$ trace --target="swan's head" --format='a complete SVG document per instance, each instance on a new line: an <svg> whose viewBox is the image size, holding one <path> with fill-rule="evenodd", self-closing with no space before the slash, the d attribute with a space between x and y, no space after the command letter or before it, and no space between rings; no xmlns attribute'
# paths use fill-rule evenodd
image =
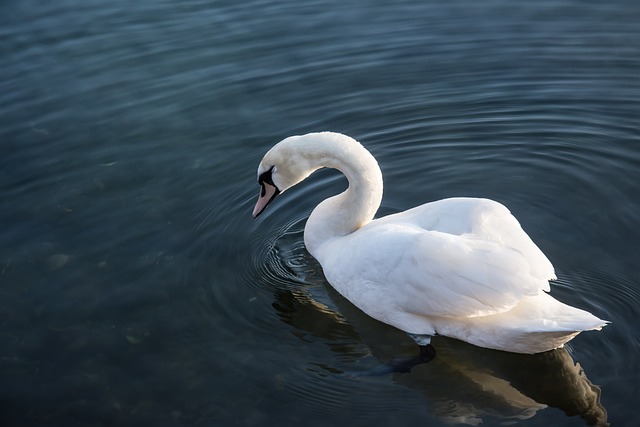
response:
<svg viewBox="0 0 640 427"><path fill-rule="evenodd" d="M257 217L275 198L279 194L303 180L320 167L321 158L313 149L313 144L317 139L317 134L309 134L302 136L294 136L286 138L269 150L261 161L257 172L258 182L261 187L258 200L253 211L253 218Z"/></svg>

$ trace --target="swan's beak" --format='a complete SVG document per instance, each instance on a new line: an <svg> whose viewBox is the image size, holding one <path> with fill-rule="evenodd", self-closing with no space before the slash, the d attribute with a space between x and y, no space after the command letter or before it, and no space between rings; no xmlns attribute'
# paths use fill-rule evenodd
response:
<svg viewBox="0 0 640 427"><path fill-rule="evenodd" d="M253 211L253 217L255 218L260 215L267 206L280 192L277 187L266 182L261 182L261 189L259 197L257 202Z"/></svg>

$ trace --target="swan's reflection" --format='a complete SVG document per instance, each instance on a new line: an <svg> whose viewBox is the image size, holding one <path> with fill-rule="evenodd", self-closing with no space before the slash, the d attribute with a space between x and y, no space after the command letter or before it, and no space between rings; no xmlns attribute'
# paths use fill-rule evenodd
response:
<svg viewBox="0 0 640 427"><path fill-rule="evenodd" d="M589 381L579 365L574 362L566 349L560 349L536 355L522 355L480 348L455 340L436 336L432 342L438 353L436 358L427 364L414 367L410 374L394 374L394 381L423 393L434 416L453 424L478 425L485 417L509 420L528 419L547 406L559 408L569 416L579 416L591 425L607 425L607 414L600 402L600 389ZM328 286L306 277L307 285L292 291L277 291L274 305L283 320L295 327L297 336L309 335L326 340L334 351L341 355L341 360L356 361L365 357L369 351L379 362L384 363L396 357L413 355L418 348L404 333L374 320L362 313ZM328 371L337 372L338 368L325 366ZM314 277L318 271L309 271Z"/></svg>

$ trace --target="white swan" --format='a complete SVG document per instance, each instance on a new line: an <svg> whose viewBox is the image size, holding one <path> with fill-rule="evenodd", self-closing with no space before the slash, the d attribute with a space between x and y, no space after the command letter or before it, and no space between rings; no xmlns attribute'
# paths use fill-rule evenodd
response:
<svg viewBox="0 0 640 427"><path fill-rule="evenodd" d="M381 204L383 185L381 171L374 157L356 140L338 133L322 132L286 138L266 153L258 168L258 181L262 189L252 216L257 217L276 196L304 179L317 169L324 167L339 169L348 179L348 189L339 195L326 199L314 209L307 222L304 234L305 247L320 263L328 282L341 294L371 317L407 332L422 346L427 345L434 334L455 338L483 347L519 353L537 353L560 347L583 330L599 330L608 323L583 310L563 304L546 293L550 288L548 281L556 278L552 264L522 229L518 222L503 205L489 199L453 198L431 202L406 211L373 220L374 215Z"/></svg>

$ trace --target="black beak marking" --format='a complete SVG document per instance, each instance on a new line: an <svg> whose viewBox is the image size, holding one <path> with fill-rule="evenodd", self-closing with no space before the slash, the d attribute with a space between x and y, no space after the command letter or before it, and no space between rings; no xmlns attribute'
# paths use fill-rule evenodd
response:
<svg viewBox="0 0 640 427"><path fill-rule="evenodd" d="M272 177L272 172L274 168L274 166L273 165L270 169L262 173L258 178L258 182L261 186L261 197L264 197L266 193L266 189L265 188L264 183L266 183L276 188L276 195L280 193L280 191L276 185L274 183Z"/></svg>
<svg viewBox="0 0 640 427"><path fill-rule="evenodd" d="M272 166L269 170L262 173L258 178L258 182L261 186L264 182L265 183L269 184L274 187L277 188L273 182L272 177L272 172L274 168L274 166ZM263 191L262 195L264 196L264 185L263 187Z"/></svg>

